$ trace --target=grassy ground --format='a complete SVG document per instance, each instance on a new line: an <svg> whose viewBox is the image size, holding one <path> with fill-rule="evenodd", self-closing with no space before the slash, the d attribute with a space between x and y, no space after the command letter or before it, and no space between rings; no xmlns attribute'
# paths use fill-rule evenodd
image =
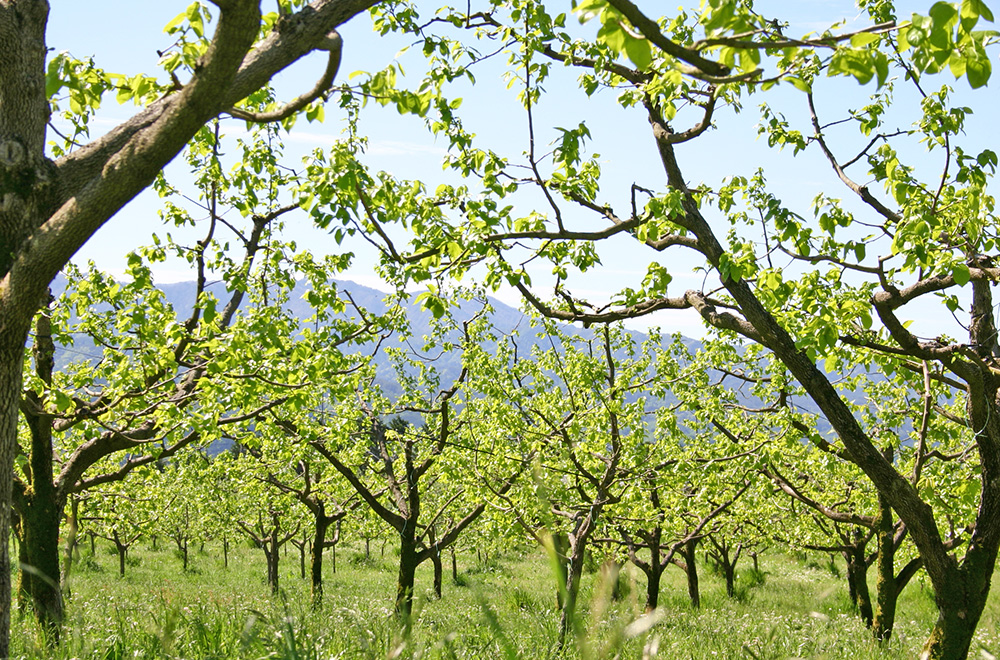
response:
<svg viewBox="0 0 1000 660"><path fill-rule="evenodd" d="M117 557L99 545L94 556L85 551L72 578L64 642L53 650L42 645L30 617L13 616L12 656L30 658L188 658L192 659L271 658L509 658L604 657L719 658L915 658L935 616L929 589L917 577L901 598L896 634L886 645L873 642L850 608L844 581L821 563L774 554L761 560L767 581L757 586L741 583L741 599L727 598L721 580L702 568L702 609L694 612L688 604L682 574L674 568L666 572L657 620L630 625L641 615L645 585L626 569L620 580L624 597L614 601L597 596L600 571L589 575L584 584L585 611L580 639L561 653L555 646L557 626L554 585L545 559L539 554L510 555L483 567L473 558L459 556L460 584L455 584L447 570L442 600L430 598L430 565L418 575L417 615L411 638L402 641L391 613L395 571L389 551L383 560L376 549L369 561L355 548L340 548L336 574L327 572L325 605L317 611L311 610L307 582L299 577L298 551L290 549L281 566L283 598L270 598L263 582L264 568L261 552L244 546L232 549L229 569L222 566L221 550L211 546L208 553L192 553L191 570L182 573L180 562L169 549L135 548L124 579L117 575ZM1000 597L992 598L970 657L989 658L1000 652Z"/></svg>

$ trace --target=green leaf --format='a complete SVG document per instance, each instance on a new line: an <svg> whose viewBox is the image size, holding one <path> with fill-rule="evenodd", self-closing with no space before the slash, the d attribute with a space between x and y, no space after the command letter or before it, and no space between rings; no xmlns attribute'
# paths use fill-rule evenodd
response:
<svg viewBox="0 0 1000 660"><path fill-rule="evenodd" d="M879 40L880 36L877 34L868 32L864 33L859 33L852 36L850 40L852 47L861 48Z"/></svg>
<svg viewBox="0 0 1000 660"><path fill-rule="evenodd" d="M164 28L164 32L169 34L173 33L182 22L186 19L188 14L186 9L184 12L182 12L169 21Z"/></svg>
<svg viewBox="0 0 1000 660"><path fill-rule="evenodd" d="M652 61L652 55L650 43L644 39L640 39L629 36L626 40L625 45L625 51L628 58L635 64L638 69L643 70L647 69L650 65Z"/></svg>
<svg viewBox="0 0 1000 660"><path fill-rule="evenodd" d="M956 263L953 267L952 275L959 286L965 286L970 281L971 275L968 265L964 263Z"/></svg>
<svg viewBox="0 0 1000 660"><path fill-rule="evenodd" d="M854 76L862 86L868 83L876 72L874 58L869 51L850 49L839 49L831 59L829 71L833 75L841 74Z"/></svg>
<svg viewBox="0 0 1000 660"><path fill-rule="evenodd" d="M604 43L610 48L616 52L622 52L625 47L627 34L620 24L616 21L609 21L604 23L598 32L597 36L598 40Z"/></svg>
<svg viewBox="0 0 1000 660"><path fill-rule="evenodd" d="M966 59L966 74L971 87L975 89L985 86L988 82L991 75L991 64L988 57L982 56L977 56Z"/></svg>
<svg viewBox="0 0 1000 660"><path fill-rule="evenodd" d="M73 400L69 395L62 391L58 390L54 390L52 393L54 398L56 407L59 412L65 412L73 407Z"/></svg>
<svg viewBox="0 0 1000 660"><path fill-rule="evenodd" d="M789 82L795 87L801 91L807 93L811 93L811 85L799 76L789 76L784 79Z"/></svg>

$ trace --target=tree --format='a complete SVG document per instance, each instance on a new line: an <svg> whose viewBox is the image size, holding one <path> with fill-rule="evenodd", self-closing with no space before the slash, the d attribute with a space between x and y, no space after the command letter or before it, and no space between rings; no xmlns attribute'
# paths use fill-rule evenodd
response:
<svg viewBox="0 0 1000 660"><path fill-rule="evenodd" d="M266 582L272 595L277 597L280 588L278 571L281 547L295 537L302 527L303 517L290 494L265 485L257 472L258 466L255 458L245 455L229 462L229 466L238 476L234 483L240 504L235 522L239 530L255 544L264 554L266 570Z"/></svg>
<svg viewBox="0 0 1000 660"><path fill-rule="evenodd" d="M490 432L466 413L462 406L467 397L465 353L485 337L485 321L481 313L457 329L449 317L436 321L422 351L389 350L397 380L404 391L397 401L390 402L370 383L355 393L341 392L334 412L320 420L309 414L280 418L280 411L271 412L274 422L290 436L305 442L337 470L370 510L396 533L399 546L399 559L395 608L404 628L410 627L416 570L423 562L437 558L485 511L486 502L470 496L461 476L466 460L460 449L470 444L469 437ZM457 354L463 360L461 372L447 388L442 385L434 360ZM422 423L416 426L398 417L402 414L417 415ZM520 469L498 488L503 493L510 488ZM454 521L445 527L444 520Z"/></svg>
<svg viewBox="0 0 1000 660"><path fill-rule="evenodd" d="M781 361L823 414L842 444L843 456L861 470L907 526L932 584L939 616L923 649L927 658L964 658L983 609L1000 542L1000 382L992 284L1000 279L994 260L997 239L988 184L998 161L993 151L962 143L969 110L952 102L949 87L927 91L925 87L945 66L978 89L989 80L995 33L974 28L994 16L982 2L936 3L928 15L899 20L890 2L864 3L873 24L850 34L831 30L798 39L785 37L781 21L764 18L748 3L720 2L655 21L629 0L589 0L576 5L577 16L602 23L594 37L582 39L564 27L566 19L533 2L485 3L472 15L465 6L437 18L441 41L502 39L507 49L527 121L523 157L480 148L458 120L431 122L431 128L449 137L452 152L447 161L458 173L479 178L477 188L444 185L421 201L420 231L408 247L385 242L385 263L402 278L425 279L429 270L460 275L478 264L488 264L488 284L510 283L543 314L566 321L607 322L668 310L693 309L712 329L762 345ZM916 366L926 360L935 379L949 379L965 397L965 417L974 437L980 488L975 526L960 560L940 533L935 508L883 454L873 429L861 424L818 361L843 342ZM770 189L766 175L730 172L720 185L688 183L682 168L685 150L728 124L725 108L738 108L748 95L765 95L762 128L770 146L819 155L829 178L846 186L853 205L821 194L803 213L790 210ZM599 128L566 117L551 134L556 146L548 162L536 156L534 111L554 75L578 70L581 101L603 88L615 91L622 108L640 108L666 184L646 181L648 172L621 194L626 203L605 202L600 160L585 155L583 142L601 135ZM568 289L574 271L595 269L610 238L628 239L654 257L644 279L614 295L610 306L587 306ZM963 316L965 341L942 335L927 339L908 329L906 315L918 299ZM663 260L680 252L708 275L702 288L668 296L671 275ZM467 69L477 58L475 48L458 43L432 53L429 78ZM875 86L872 96L845 115L817 101L835 96L844 76ZM556 276L556 296L548 302L537 293L527 265L548 260ZM525 186L540 195L545 210L519 215L510 198ZM927 145L938 166L924 170L911 161L903 143ZM390 236L380 225L408 217L403 213L359 215L368 230ZM806 119L798 130L774 104L787 100ZM410 15L387 26L424 35L426 28ZM360 208L357 191L348 191L337 201L349 208ZM363 195L375 196L384 184L368 178ZM868 167L864 175L847 173L857 163ZM886 193L860 182L871 177ZM791 95L775 94L784 83ZM905 86L913 97L896 96ZM609 129L618 140L621 126Z"/></svg>
<svg viewBox="0 0 1000 660"><path fill-rule="evenodd" d="M143 76L127 81L103 75L95 82L81 78L80 61L61 56L47 66L46 23L49 7L43 0L17 0L0 5L0 216L0 468L0 604L11 602L9 540L13 464L16 448L24 347L35 312L44 305L48 285L75 253L104 223L153 182L159 172L206 123L223 112L256 122L287 118L322 96L331 84L339 64L342 42L335 28L375 4L377 0L316 0L310 4L282 3L282 14L262 14L259 3L249 0L218 0L214 34L205 34L207 7L198 3L168 28L178 36L178 48L165 57L170 83ZM135 100L141 109L133 116L101 137L75 148L46 152L50 97L64 87L74 94L70 112L79 118L75 144L86 139L87 116L107 92L118 89L120 98ZM260 113L236 108L244 99L263 88L274 75L315 49L329 52L327 69L315 88L282 107ZM0 607L0 656L7 656L9 637L9 607Z"/></svg>
<svg viewBox="0 0 1000 660"><path fill-rule="evenodd" d="M83 518L98 537L108 540L114 545L118 555L120 578L125 576L127 555L132 546L144 536L156 523L158 517L162 511L169 509L170 505L164 507L162 501L153 499L157 493L148 481L142 480L141 477L125 482L116 482L92 491L84 501L85 509Z"/></svg>
<svg viewBox="0 0 1000 660"><path fill-rule="evenodd" d="M288 445L288 435L278 431L278 442L260 443L260 437L247 443L248 452L258 461L259 480L268 486L295 499L308 511L312 526L312 535L306 527L306 533L301 542L291 539L301 552L303 578L305 578L305 556L308 545L310 557L310 581L313 606L318 607L323 601L323 552L329 548L335 552L340 539L341 522L361 502L345 490L351 489L328 464L307 445ZM266 429L259 435L267 435Z"/></svg>
<svg viewBox="0 0 1000 660"><path fill-rule="evenodd" d="M606 512L625 496L647 443L645 389L659 338L655 335L639 347L634 337L620 326L603 326L592 336L578 336L561 330L553 324L542 322L538 332L548 346L534 345L526 352L514 336L492 357L485 356L482 348L470 378L484 400L469 404L495 427L504 429L511 438L498 448L503 454L495 463L527 462L527 456L536 461L535 480L507 494L493 490L494 503L552 555L554 564L558 566L559 643L564 644L568 633L578 633L576 612L585 559L606 523Z"/></svg>

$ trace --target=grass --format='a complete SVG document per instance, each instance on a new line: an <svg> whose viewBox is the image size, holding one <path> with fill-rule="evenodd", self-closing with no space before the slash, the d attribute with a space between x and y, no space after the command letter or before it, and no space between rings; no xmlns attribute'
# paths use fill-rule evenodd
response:
<svg viewBox="0 0 1000 660"><path fill-rule="evenodd" d="M299 577L298 552L291 548L281 564L282 597L271 598L263 581L264 566L261 552L244 546L231 549L230 568L222 567L221 549L209 547L210 554L191 553L191 570L185 574L170 548L136 547L125 578L117 577L117 558L98 547L94 556L86 552L72 578L63 644L51 649L42 642L30 616L12 616L12 655L16 658L109 660L155 658L221 659L438 658L573 658L648 657L696 659L832 658L885 659L915 658L936 616L929 590L918 577L903 593L895 636L886 644L874 643L850 607L844 582L823 564L775 554L762 559L763 576L751 574L747 565L737 584L738 600L726 596L723 580L702 569L702 608L694 612L688 603L683 575L673 567L665 573L659 611L652 617L641 618L645 586L628 567L620 574L619 601L593 595L607 592L593 573L583 582L583 637L561 652L555 645L558 621L554 584L541 553L511 554L483 568L460 554L461 579L457 585L446 571L443 599L432 598L430 565L420 571L412 637L401 640L391 609L395 589L393 556L364 558L354 549L340 548L337 574L326 573L324 606L311 609L307 582ZM981 624L971 657L1000 656L1000 598L993 597Z"/></svg>

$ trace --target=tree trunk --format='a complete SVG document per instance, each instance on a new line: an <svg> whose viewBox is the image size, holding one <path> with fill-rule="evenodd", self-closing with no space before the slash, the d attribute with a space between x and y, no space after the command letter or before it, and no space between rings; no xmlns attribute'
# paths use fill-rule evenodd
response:
<svg viewBox="0 0 1000 660"><path fill-rule="evenodd" d="M661 583L661 579L664 567L658 562L651 562L647 570L643 570L647 580L647 595L645 609L647 613L654 611L658 605L658 599Z"/></svg>
<svg viewBox="0 0 1000 660"><path fill-rule="evenodd" d="M61 585L66 596L69 597L70 593L70 588L69 584L74 560L78 558L78 531L79 509L79 499L74 496L71 503L70 512L67 522L67 534L62 573Z"/></svg>
<svg viewBox="0 0 1000 660"><path fill-rule="evenodd" d="M23 500L26 505L20 513L22 534L20 547L22 564L20 589L30 595L36 618L53 641L57 641L62 618L62 598L59 582L61 574L59 563L59 527L62 507L56 500L51 480L36 474L38 490Z"/></svg>
<svg viewBox="0 0 1000 660"><path fill-rule="evenodd" d="M225 536L223 536L223 541L224 563L224 568L228 569L228 554L229 547L228 538ZM155 542L155 536L154 538L154 544Z"/></svg>
<svg viewBox="0 0 1000 660"><path fill-rule="evenodd" d="M280 554L276 536L272 536L268 539L264 541L263 548L266 560L267 583L272 596L279 595L279 575L278 571Z"/></svg>
<svg viewBox="0 0 1000 660"><path fill-rule="evenodd" d="M433 587L436 598L441 600L442 596L442 592L443 570L442 559L439 551L431 552L431 560L433 567Z"/></svg>
<svg viewBox="0 0 1000 660"><path fill-rule="evenodd" d="M722 565L725 579L727 596L731 598L735 597L735 564L727 562Z"/></svg>
<svg viewBox="0 0 1000 660"><path fill-rule="evenodd" d="M16 599L18 609L22 616L28 612L31 601L30 585L25 581L30 579L31 575L19 570L19 578ZM27 549L24 544L22 526L20 517L15 511L12 516L13 520L12 528L15 532L14 537L17 542L18 560L18 566L23 566L28 565Z"/></svg>
<svg viewBox="0 0 1000 660"><path fill-rule="evenodd" d="M331 551L330 556L331 569L332 573L336 574L337 566L337 546L341 538L341 521L339 518L335 524L335 529L331 539L327 543L327 547L329 547Z"/></svg>
<svg viewBox="0 0 1000 660"><path fill-rule="evenodd" d="M0 561L0 658L8 657L9 641L11 590L10 538L12 503L12 477L14 470L14 457L18 449L17 432L22 381L23 348L27 333L27 327L19 339L5 338L4 346L0 353L0 476ZM5 333L9 331L1 321L0 326Z"/></svg>
<svg viewBox="0 0 1000 660"><path fill-rule="evenodd" d="M412 605L414 593L415 575L418 564L417 550L415 540L401 535L400 553L397 584L397 593L395 605L395 611L401 620L405 630L409 630L411 623Z"/></svg>
<svg viewBox="0 0 1000 660"><path fill-rule="evenodd" d="M862 540L857 542L843 553L846 563L846 576L848 584L850 598L866 626L870 628L873 622L873 609L867 581L867 564L864 557L865 545Z"/></svg>
<svg viewBox="0 0 1000 660"><path fill-rule="evenodd" d="M879 495L879 510L874 522L877 546L876 565L876 604L871 626L875 638L879 640L888 640L893 630L899 591L897 587L894 567L895 549L892 511L885 498Z"/></svg>
<svg viewBox="0 0 1000 660"><path fill-rule="evenodd" d="M551 536L555 554L555 558L558 574L556 578L558 582L557 594L557 605L561 612L564 607L564 594L568 584L569 544L567 536L561 533L556 533ZM488 555L485 560L488 561Z"/></svg>
<svg viewBox="0 0 1000 660"><path fill-rule="evenodd" d="M316 517L315 522L315 532L311 549L311 562L310 566L311 586L312 605L315 609L320 606L323 596L322 567L323 559L323 552L326 540L327 524L326 520L321 517Z"/></svg>
<svg viewBox="0 0 1000 660"><path fill-rule="evenodd" d="M685 570L687 578L687 582L688 592L691 604L694 609L700 609L700 597L699 582L696 565L696 548L699 540L693 539L685 543L682 553L685 559Z"/></svg>
<svg viewBox="0 0 1000 660"><path fill-rule="evenodd" d="M18 495L14 501L21 519L21 541L25 549L26 560L22 564L22 589L26 585L31 597L36 618L50 641L57 642L62 619L62 596L59 584L61 574L59 566L59 529L65 501L53 479L53 447L52 418L47 412L43 394L28 389L24 394L26 404L23 416L30 434L29 468L24 475L25 480L18 484ZM37 316L32 352L36 375L45 385L51 384L55 353L50 318L46 312Z"/></svg>
<svg viewBox="0 0 1000 660"><path fill-rule="evenodd" d="M558 643L561 648L564 644L568 633L572 631L575 625L576 607L582 574L586 548L586 542L579 539L573 545L566 574L565 597L561 612Z"/></svg>
<svg viewBox="0 0 1000 660"><path fill-rule="evenodd" d="M935 589L935 601L940 614L920 656L929 660L963 660L967 657L973 636L987 601L992 573L992 568L995 564L995 553L981 552L974 554L970 549L961 568L955 567L945 588Z"/></svg>
<svg viewBox="0 0 1000 660"><path fill-rule="evenodd" d="M449 547L450 551L451 569L453 581L456 585L459 581L457 567L456 552L454 546Z"/></svg>
<svg viewBox="0 0 1000 660"><path fill-rule="evenodd" d="M121 578L125 577L127 546L121 543L115 534L114 542L119 561L119 574Z"/></svg>

